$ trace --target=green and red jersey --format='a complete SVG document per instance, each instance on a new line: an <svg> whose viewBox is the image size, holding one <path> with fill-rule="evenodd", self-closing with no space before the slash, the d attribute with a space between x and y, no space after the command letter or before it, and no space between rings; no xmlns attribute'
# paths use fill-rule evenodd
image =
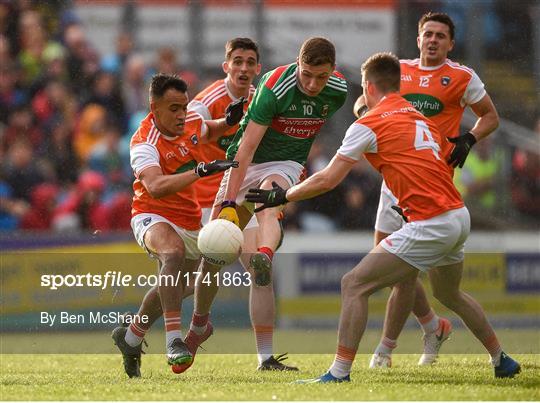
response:
<svg viewBox="0 0 540 403"><path fill-rule="evenodd" d="M229 159L234 158L242 139L246 127L251 120L257 123L268 127L253 157L253 163L292 160L304 165L315 138L325 122L344 104L347 94L347 84L345 79L338 71L333 72L323 90L315 97L308 96L301 91L297 84L297 63L281 66L265 74L261 79L247 113L243 119L232 143L226 152Z"/></svg>

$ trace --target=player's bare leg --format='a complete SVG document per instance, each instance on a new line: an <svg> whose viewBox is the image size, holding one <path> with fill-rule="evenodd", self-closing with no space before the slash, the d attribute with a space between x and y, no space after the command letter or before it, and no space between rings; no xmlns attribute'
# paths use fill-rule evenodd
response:
<svg viewBox="0 0 540 403"><path fill-rule="evenodd" d="M213 326L209 321L210 309L219 288L217 275L222 267L213 265L202 259L199 272L196 277L196 281L194 295L194 309L189 330L184 340L192 356L192 360L185 363L180 363L172 367L173 372L177 373L181 373L187 370L192 364L196 353L199 346L213 334Z"/></svg>
<svg viewBox="0 0 540 403"><path fill-rule="evenodd" d="M125 372L131 377L140 377L140 358L142 350L141 345L145 334L155 320L165 312L167 354L169 363L174 364L177 359L181 361L185 359L191 361L191 355L182 341L180 330L180 307L184 285L182 281L167 283L160 281L159 285L150 290L145 296L138 315L128 328L120 326L113 330L113 338L123 355ZM166 275L175 280L183 280L183 273L189 272L189 268L184 258L184 251L185 247L183 241L169 224L163 223L157 223L146 232L144 239L145 245L159 261L159 275ZM146 321L142 320L145 315L149 319Z"/></svg>
<svg viewBox="0 0 540 403"><path fill-rule="evenodd" d="M338 343L336 355L333 363L328 372L311 382L335 382L348 381L351 368L361 339L366 327L368 316L368 302L369 296L378 290L395 284L401 281L410 281L418 276L418 270L401 259L386 251L380 244L372 250L354 269L344 275L341 281L341 291L342 301L338 335Z"/></svg>
<svg viewBox="0 0 540 403"><path fill-rule="evenodd" d="M411 312L404 309L410 302L403 299L411 296L410 287L415 287L414 302L412 311L422 327L424 334L424 350L419 362L420 366L434 363L438 356L438 352L443 342L448 339L452 329L451 323L445 318L438 317L430 306L425 290L418 278L415 283L397 284L393 287L388 300L384 324L383 335L370 361L370 368L383 367L391 367L391 353L397 346L397 340ZM390 234L376 230L374 239L376 246Z"/></svg>
<svg viewBox="0 0 540 403"><path fill-rule="evenodd" d="M241 263L245 270L249 272L252 279L250 287L249 302L249 310L251 323L255 334L258 359L260 364L271 356L273 352L273 332L275 313L275 299L272 282L267 286L261 287L257 286L253 283L254 273L249 264L250 259L252 254L257 252L257 237L258 227L244 229L244 241L243 252L240 259Z"/></svg>
<svg viewBox="0 0 540 403"><path fill-rule="evenodd" d="M462 291L459 288L462 276L463 268L463 262L455 264L436 268L429 271L429 277L432 287L434 297L438 299L441 303L456 313L474 335L484 346L490 355L492 363L495 368L495 377L511 377L520 372L520 365L505 354L504 354L494 331L487 318L483 309L480 305L473 297Z"/></svg>
<svg viewBox="0 0 540 403"><path fill-rule="evenodd" d="M165 323L168 364L172 365L183 364L192 361L192 356L182 339L180 319L182 314L180 310L183 288L182 280L176 284L172 284L160 281L158 288ZM163 223L157 223L148 230L145 235L144 240L146 246L159 260L161 269L159 274L173 279L182 278L186 272L185 247L183 240L169 224Z"/></svg>
<svg viewBox="0 0 540 403"><path fill-rule="evenodd" d="M250 262L250 266L254 271L254 280L256 285L261 286L266 286L271 283L272 271L272 261L274 253L281 240L281 227L278 218L283 206L268 208L256 214L259 226L257 237L257 252L252 255ZM286 179L278 175L271 175L263 180L260 186L261 189L272 189L272 182L275 182L285 189L289 188L290 186Z"/></svg>
<svg viewBox="0 0 540 403"><path fill-rule="evenodd" d="M149 319L146 322L146 330L150 328L155 322L155 321L161 317L163 313L159 293L158 286L153 286L145 295L136 316L140 317L144 315ZM189 297L194 294L195 272L198 268L199 261L186 260L185 268L187 272L191 272L189 279L182 276L183 284L182 300ZM159 275L161 265L158 262L158 273Z"/></svg>
<svg viewBox="0 0 540 403"><path fill-rule="evenodd" d="M296 367L285 365L273 356L273 337L275 317L275 297L272 279L269 285L265 286L256 286L252 280L250 287L249 303L250 319L255 335L258 360L259 363L258 370L297 370ZM257 251L257 227L244 228L244 241L243 252L240 259L241 263L245 270L249 272L253 280L255 274L249 264L251 255Z"/></svg>
<svg viewBox="0 0 540 403"><path fill-rule="evenodd" d="M392 366L391 354L393 350L397 345L397 339L407 320L415 302L415 295L417 283L417 278L410 278L393 286L391 292L386 308L383 331L383 335L374 353L371 358L369 368L388 368Z"/></svg>

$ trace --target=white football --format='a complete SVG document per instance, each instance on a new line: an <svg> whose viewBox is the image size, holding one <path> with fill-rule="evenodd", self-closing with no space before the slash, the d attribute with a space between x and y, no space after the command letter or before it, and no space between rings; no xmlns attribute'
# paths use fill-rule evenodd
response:
<svg viewBox="0 0 540 403"><path fill-rule="evenodd" d="M233 223L227 220L221 219L215 219L207 224L200 230L198 238L198 247L206 261L212 264L223 266L228 265L237 260L241 252L244 239L242 231Z"/></svg>

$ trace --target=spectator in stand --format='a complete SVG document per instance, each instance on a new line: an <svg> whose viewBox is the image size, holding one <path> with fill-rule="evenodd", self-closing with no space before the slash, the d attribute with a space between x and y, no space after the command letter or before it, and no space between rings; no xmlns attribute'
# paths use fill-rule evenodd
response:
<svg viewBox="0 0 540 403"><path fill-rule="evenodd" d="M53 213L56 207L59 189L56 185L48 183L44 183L35 187L32 191L30 196L31 208L23 216L19 225L19 229L30 230L40 230L42 231L49 230L51 227L53 217Z"/></svg>
<svg viewBox="0 0 540 403"><path fill-rule="evenodd" d="M77 92L78 96L82 99L88 97L89 91L94 74L98 71L99 65L99 58L94 49L89 44L85 36L82 26L78 24L73 24L66 27L63 38L67 51L67 59L66 63L70 81L72 85L72 89Z"/></svg>
<svg viewBox="0 0 540 403"><path fill-rule="evenodd" d="M102 106L95 104L88 104L81 112L81 117L74 135L74 148L79 159L83 165L86 163L95 145L99 143L102 140L105 133L107 112Z"/></svg>
<svg viewBox="0 0 540 403"><path fill-rule="evenodd" d="M94 78L90 96L86 103L86 104L93 103L103 106L108 112L109 116L115 125L120 127L123 133L127 126L127 119L125 112L124 104L120 94L119 85L116 76L109 72L103 71L99 71Z"/></svg>
<svg viewBox="0 0 540 403"><path fill-rule="evenodd" d="M77 103L72 94L63 82L56 80L50 80L43 89L35 95L32 101L33 111L37 118L38 124L42 127L46 126L50 120L63 119L72 129L75 125L75 120L77 113Z"/></svg>
<svg viewBox="0 0 540 403"><path fill-rule="evenodd" d="M25 12L21 15L19 29L21 48L18 58L20 64L23 70L23 82L28 86L32 84L43 72L44 62L44 55L47 53L57 53L62 51L62 46L55 42L49 41L40 16L36 11L30 10Z"/></svg>
<svg viewBox="0 0 540 403"><path fill-rule="evenodd" d="M540 156L537 148L536 152L525 150L517 149L514 154L512 164L511 190L512 200L516 208L522 213L537 220L540 216ZM540 142L540 119L538 118L536 126L537 142Z"/></svg>
<svg viewBox="0 0 540 403"><path fill-rule="evenodd" d="M364 160L354 165L348 176L342 185L344 195L343 206L337 213L338 227L343 230L350 230L371 229L374 224L381 182L380 178L373 169L369 168L368 162Z"/></svg>
<svg viewBox="0 0 540 403"><path fill-rule="evenodd" d="M17 140L28 141L32 147L36 148L40 146L43 138L43 134L35 124L34 121L34 117L30 108L23 104L19 104L10 110L8 124L2 137L2 147L6 152Z"/></svg>
<svg viewBox="0 0 540 403"><path fill-rule="evenodd" d="M7 157L3 167L5 180L12 190L14 199L23 199L29 202L31 189L43 181L41 173L37 166L32 144L26 138L17 138L7 151Z"/></svg>
<svg viewBox="0 0 540 403"><path fill-rule="evenodd" d="M157 59L153 67L155 72L158 72L168 74L176 74L182 78L187 83L191 93L199 93L200 81L198 75L194 72L190 70L182 68L179 61L179 52L170 47L161 47L157 53Z"/></svg>
<svg viewBox="0 0 540 403"><path fill-rule="evenodd" d="M19 224L20 218L29 211L29 204L24 200L15 198L13 195L13 191L7 182L3 181L0 177L0 231L9 231L17 229Z"/></svg>
<svg viewBox="0 0 540 403"><path fill-rule="evenodd" d="M103 70L113 74L119 76L124 69L125 64L128 58L133 51L134 46L134 42L132 37L130 33L126 32L120 32L117 38L116 45L116 52L112 54L108 55L102 59L101 67Z"/></svg>
<svg viewBox="0 0 540 403"><path fill-rule="evenodd" d="M4 35L0 33L0 66L4 66L11 65L13 61L13 56L12 58L11 53L10 44L8 38ZM0 9L1 11L1 6Z"/></svg>
<svg viewBox="0 0 540 403"><path fill-rule="evenodd" d="M148 109L148 85L146 81L147 77L147 69L144 60L140 54L133 54L128 59L125 66L123 77L122 94L126 111L129 115L141 112L146 112Z"/></svg>
<svg viewBox="0 0 540 403"><path fill-rule="evenodd" d="M341 204L344 199L343 187L337 187L337 188L317 198L310 199L302 202L299 211L301 211L300 222L301 228L306 231L335 231L337 227L335 206ZM306 165L307 175L309 176L326 166L330 160L326 154L324 148L321 143L315 142L307 159Z"/></svg>
<svg viewBox="0 0 540 403"><path fill-rule="evenodd" d="M101 198L105 185L105 179L98 173L91 171L87 171L80 175L77 185L69 193L65 199L55 210L52 222L53 229L57 231L74 231L87 230L91 231L108 229L108 214L107 207L102 203Z"/></svg>
<svg viewBox="0 0 540 403"><path fill-rule="evenodd" d="M21 105L27 102L27 92L17 87L17 70L15 64L8 60L6 63L0 63L0 123L8 124L9 116L17 105ZM0 36L0 46L1 48L2 39Z"/></svg>
<svg viewBox="0 0 540 403"><path fill-rule="evenodd" d="M10 59L15 57L19 51L19 38L18 33L19 13L16 4L12 2L1 1L0 4L0 37L5 38L7 42L2 49L4 51L7 49L9 53ZM0 66L5 63L4 59L0 58ZM5 53L1 55L5 58Z"/></svg>
<svg viewBox="0 0 540 403"><path fill-rule="evenodd" d="M105 129L102 139L94 146L90 154L88 165L90 169L103 175L107 179L105 193L107 195L111 195L120 191L130 191L131 185L129 178L124 175L123 167L125 163L129 163L129 161L123 161L120 151L120 142L121 134L118 128L112 125L108 125Z"/></svg>
<svg viewBox="0 0 540 403"><path fill-rule="evenodd" d="M73 184L77 181L78 173L78 160L73 148L72 142L73 132L68 122L60 118L55 118L48 122L44 130L48 135L42 147L41 154L45 156L50 162L54 171L59 184L65 186Z"/></svg>
<svg viewBox="0 0 540 403"><path fill-rule="evenodd" d="M44 67L40 75L34 81L29 90L32 97L44 89L49 81L57 81L62 83L67 86L70 86L69 77L66 62L66 53L64 48L54 48L44 52L43 57Z"/></svg>

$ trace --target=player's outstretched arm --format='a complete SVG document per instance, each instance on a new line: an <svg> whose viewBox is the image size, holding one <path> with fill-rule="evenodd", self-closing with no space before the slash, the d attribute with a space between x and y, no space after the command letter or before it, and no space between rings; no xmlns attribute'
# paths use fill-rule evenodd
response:
<svg viewBox="0 0 540 403"><path fill-rule="evenodd" d="M152 166L145 169L139 174L139 178L142 184L152 197L157 199L180 191L194 182L201 177L218 173L226 170L230 168L234 168L238 167L238 161L228 161L216 160L209 163L200 162L195 169L182 173L170 175L164 175L160 167Z"/></svg>
<svg viewBox="0 0 540 403"><path fill-rule="evenodd" d="M349 159L344 158L336 154L327 166L304 181L286 190L280 187L277 183L273 182L271 190L255 189L250 188L245 200L262 205L254 210L257 212L270 207L274 207L289 202L302 200L312 198L327 192L334 188L347 176L355 162Z"/></svg>
<svg viewBox="0 0 540 403"><path fill-rule="evenodd" d="M201 133L201 139L202 143L206 143L214 141L223 135L230 129L239 123L244 115L244 104L248 102L243 96L237 100L229 104L225 112L225 118L212 120L205 120L204 123L207 129Z"/></svg>
<svg viewBox="0 0 540 403"><path fill-rule="evenodd" d="M288 189L286 193L286 197L288 201L298 201L315 197L319 195L327 192L335 188L348 174L356 161L343 157L338 154L336 154L326 167L308 178L303 182Z"/></svg>

